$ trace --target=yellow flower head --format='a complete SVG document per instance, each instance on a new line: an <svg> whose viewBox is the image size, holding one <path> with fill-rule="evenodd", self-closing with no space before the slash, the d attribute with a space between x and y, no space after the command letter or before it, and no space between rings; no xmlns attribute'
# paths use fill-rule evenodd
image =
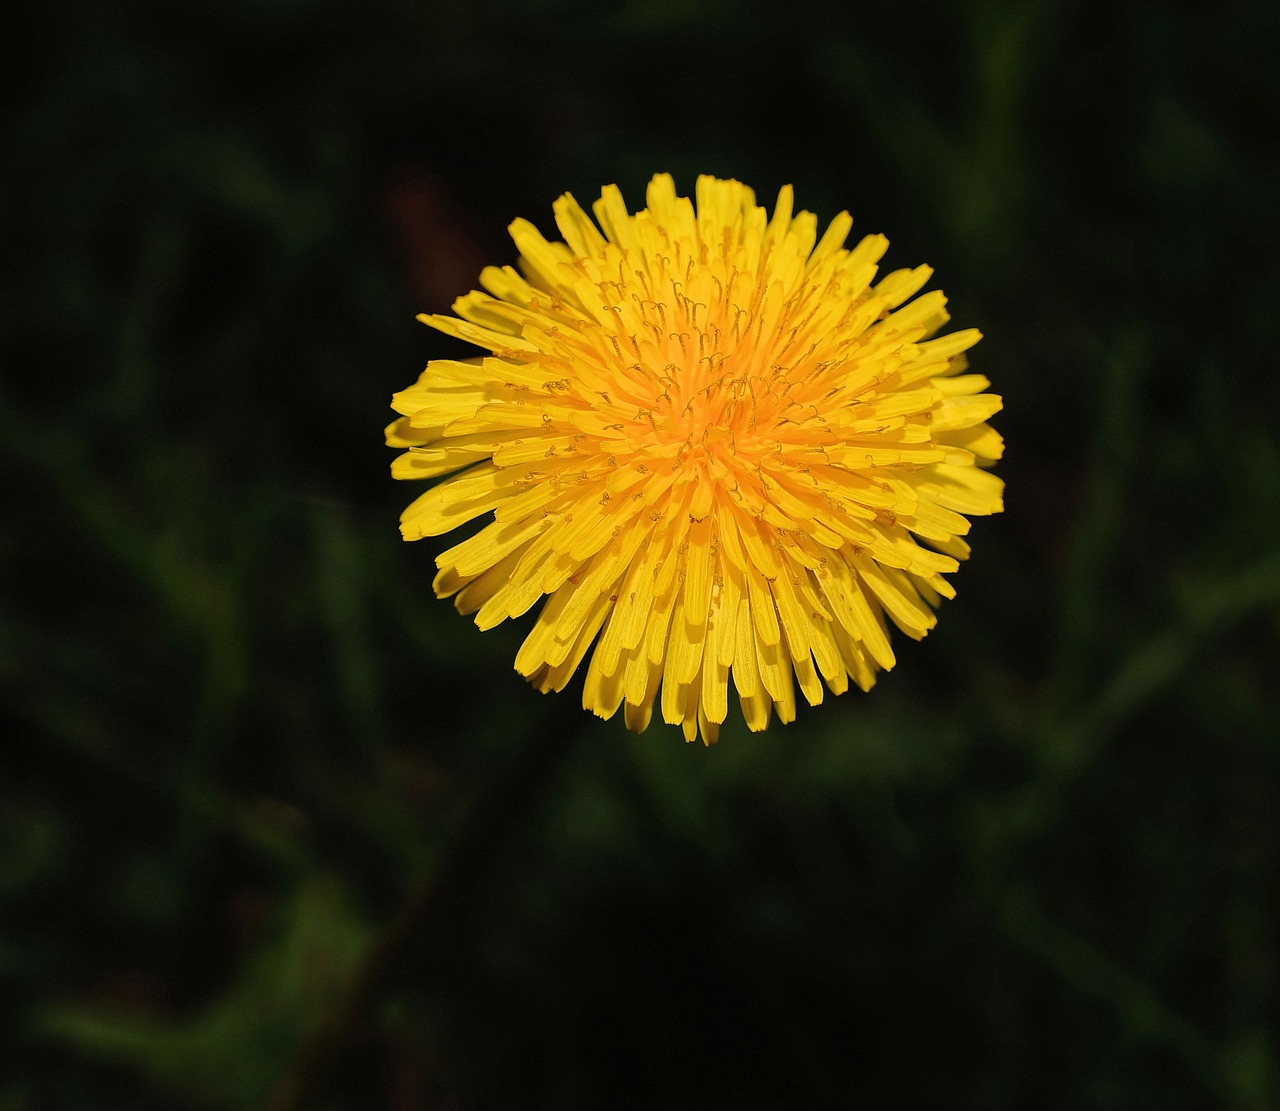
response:
<svg viewBox="0 0 1280 1111"><path fill-rule="evenodd" d="M648 209L629 215L617 187L606 187L593 208L599 228L569 194L553 205L563 242L549 242L526 220L510 225L521 269L488 267L450 316L421 316L425 323L491 352L480 360L432 360L416 384L395 395L387 444L407 450L392 463L397 479L445 478L411 504L401 518L406 540L438 535L491 513L493 520L438 557L435 590L486 630L546 599L514 665L542 691L562 689L589 652L583 706L608 718L622 705L629 729L644 730L659 698L664 719L711 743L726 715L730 679L752 731L795 718L795 685L811 705L855 682L864 691L895 662L887 622L918 640L933 626L938 599L955 595L945 578L968 553L966 516L1001 511L1002 482L980 466L1000 458L1003 440L985 421L1002 406L962 355L981 337L974 328L930 339L949 319L941 291L913 298L932 275L927 265L875 277L888 240L873 234L845 250L852 219L842 212L820 238L812 213L793 214L791 187L782 188L771 219L745 185L704 176L697 181L696 206L660 174L647 186Z"/></svg>

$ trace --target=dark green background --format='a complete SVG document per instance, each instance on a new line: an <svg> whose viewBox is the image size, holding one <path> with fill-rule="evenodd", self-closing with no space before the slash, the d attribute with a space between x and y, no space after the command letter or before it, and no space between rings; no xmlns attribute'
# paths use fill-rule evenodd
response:
<svg viewBox="0 0 1280 1111"><path fill-rule="evenodd" d="M528 619L483 635L430 592L434 556L448 541L402 544L395 519L414 489L388 479L387 402L430 358L463 350L412 321L470 288L481 265L513 261L505 224L522 214L550 231L550 201L616 181L635 206L651 173L736 175L769 202L784 181L824 220L848 207L858 232L886 232L891 266L934 264L958 325L985 331L973 362L1005 397L1007 514L975 523L972 558L924 644L897 639L900 663L869 696L846 695L758 736L734 721L709 751L659 724L642 736L571 713L583 737L478 882L411 950L324 1078L316 1108L1231 1108L1278 1106L1280 519L1277 362L1280 8L1270 3L757 4L301 0L63 1L32 10L0 37L5 82L0 170L0 1110L250 1108L282 1075L301 1036L468 807L554 709L511 670Z"/></svg>

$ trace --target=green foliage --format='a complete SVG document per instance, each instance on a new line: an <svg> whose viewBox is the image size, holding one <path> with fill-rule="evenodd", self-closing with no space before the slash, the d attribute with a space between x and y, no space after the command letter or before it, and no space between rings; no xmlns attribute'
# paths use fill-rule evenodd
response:
<svg viewBox="0 0 1280 1111"><path fill-rule="evenodd" d="M765 198L790 180L802 205L891 237L890 264L932 263L959 324L984 330L974 361L1006 397L1008 513L982 523L936 630L867 696L846 695L760 736L731 723L717 748L688 747L660 723L640 738L587 717L564 772L478 883L412 945L327 1072L317 1108L516 1107L1270 1108L1279 1102L1280 746L1280 386L1273 371L1280 171L1275 6L1232 0L1209 11L1152 5L743 3L332 4L324 0L89 3L61 0L3 39L14 94L0 108L0 491L0 1031L0 1110L246 1108L262 1101L420 871L437 863L469 800L505 767L548 709L510 668L526 622L482 635L430 593L436 543L401 544L394 520L412 492L386 478L386 400L431 358L462 351L412 323L466 290L483 262L511 260L501 229L518 214L549 228L551 199L617 181L634 204L651 172L734 174Z"/></svg>
<svg viewBox="0 0 1280 1111"><path fill-rule="evenodd" d="M290 895L281 927L244 965L226 991L207 1003L191 1018L176 1021L141 1015L133 1018L116 1006L60 1005L36 1014L34 1026L49 1038L71 1044L93 1057L135 1065L163 1092L179 1097L198 1094L202 1106L229 1108L251 1106L264 1099L288 1063L299 1028L306 1028L351 972L364 943L364 924L342 905L343 887L331 878L313 874Z"/></svg>

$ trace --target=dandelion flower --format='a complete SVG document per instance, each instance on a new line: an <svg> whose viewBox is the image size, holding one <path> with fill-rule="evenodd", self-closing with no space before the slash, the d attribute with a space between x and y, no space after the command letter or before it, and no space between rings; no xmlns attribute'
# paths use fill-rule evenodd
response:
<svg viewBox="0 0 1280 1111"><path fill-rule="evenodd" d="M751 730L795 718L797 688L811 706L853 683L865 691L895 662L889 625L918 640L935 624L934 606L955 593L945 578L968 554L966 516L1000 512L1003 483L984 468L1002 455L1001 437L986 422L1002 405L982 375L964 373L975 328L932 337L949 319L941 291L916 296L932 275L927 265L876 276L888 240L873 234L846 250L852 220L841 212L819 239L814 214L793 212L792 188L783 187L771 218L741 183L700 177L694 202L677 195L670 175L657 175L647 187L647 209L630 215L617 187L605 187L590 216L567 194L553 205L562 241L549 241L522 218L510 226L520 266L484 269L478 290L454 302L456 316L422 315L422 322L488 351L481 359L431 361L416 384L395 395L387 444L405 450L391 466L397 479L443 479L409 505L401 520L405 539L435 536L492 515L476 532L438 556L434 589L485 630L543 604L514 665L542 691L562 690L588 654L583 706L607 719L622 706L628 728L643 731L659 703L664 720L711 744L725 719L731 683Z"/></svg>

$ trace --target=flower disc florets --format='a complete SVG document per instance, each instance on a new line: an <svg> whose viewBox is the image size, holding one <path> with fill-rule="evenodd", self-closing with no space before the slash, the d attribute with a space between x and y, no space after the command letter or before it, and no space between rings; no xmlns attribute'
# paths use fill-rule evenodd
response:
<svg viewBox="0 0 1280 1111"><path fill-rule="evenodd" d="M436 360L392 404L403 416L388 428L388 444L409 449L392 464L396 478L448 477L417 499L401 517L405 539L437 535L492 512L492 522L438 557L435 590L486 629L547 599L515 663L541 690L561 689L590 651L583 706L607 718L623 704L628 727L644 730L660 697L664 719L712 742L726 716L730 680L751 729L794 718L796 685L811 705L853 682L865 690L894 662L887 621L918 640L934 625L934 605L955 593L943 577L968 555L966 516L1000 511L1002 482L980 467L1001 457L1002 440L985 421L1002 406L980 375L965 374L965 351L981 337L974 328L930 339L949 318L940 291L914 297L932 275L928 267L894 271L873 284L888 240L876 234L845 250L851 219L842 212L818 241L813 214L792 214L792 190L783 188L771 219L741 183L699 178L695 206L659 174L648 186L647 209L631 216L614 186L593 206L599 229L568 194L553 207L564 242L549 242L523 219L510 226L523 270L486 268L478 291L455 302L457 317L423 316L422 321L492 353L475 361Z"/></svg>

